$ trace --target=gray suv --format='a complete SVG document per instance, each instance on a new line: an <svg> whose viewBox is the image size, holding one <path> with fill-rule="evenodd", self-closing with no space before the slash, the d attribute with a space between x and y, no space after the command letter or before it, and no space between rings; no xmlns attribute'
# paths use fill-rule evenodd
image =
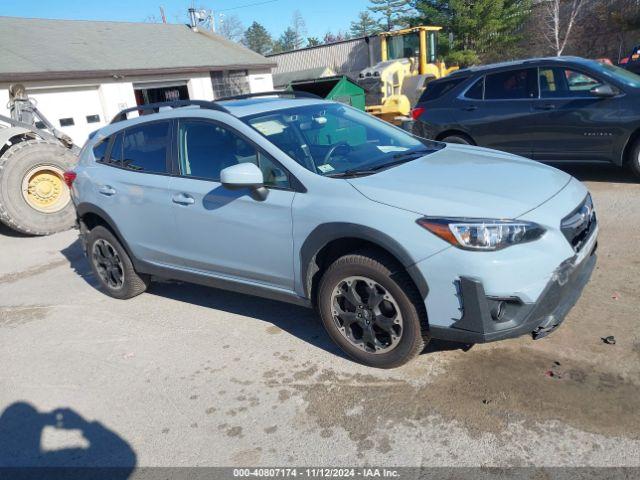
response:
<svg viewBox="0 0 640 480"><path fill-rule="evenodd" d="M466 343L488 342L528 334L540 339L558 327L581 293L594 268L598 226L591 197L582 184L564 172L512 155L470 146L452 145L421 139L349 106L314 98L295 98L288 94L273 94L213 102L183 102L132 108L93 135L84 147L77 169L66 174L79 220L81 237L92 268L105 294L125 300L145 292L153 276L204 284L317 308L330 337L347 353L362 363L381 368L397 367L417 355L431 337ZM136 109L149 114L126 119Z"/></svg>

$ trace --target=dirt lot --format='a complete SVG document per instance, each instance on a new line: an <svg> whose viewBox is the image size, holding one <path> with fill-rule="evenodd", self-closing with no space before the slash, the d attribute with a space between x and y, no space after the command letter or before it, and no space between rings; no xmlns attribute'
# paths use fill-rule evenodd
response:
<svg viewBox="0 0 640 480"><path fill-rule="evenodd" d="M455 345L435 343L416 362L396 371L377 371L352 363L330 344L313 312L283 304L184 284L156 283L146 295L128 302L118 302L98 293L73 231L48 238L25 238L0 230L0 413L0 464L82 463L149 466L278 465L421 465L516 466L537 465L640 466L640 183L628 183L617 170L583 169L569 171L589 183L602 222L598 269L580 302L559 331L538 343L526 338L475 347L465 353ZM607 345L600 338L613 335L617 344Z"/></svg>

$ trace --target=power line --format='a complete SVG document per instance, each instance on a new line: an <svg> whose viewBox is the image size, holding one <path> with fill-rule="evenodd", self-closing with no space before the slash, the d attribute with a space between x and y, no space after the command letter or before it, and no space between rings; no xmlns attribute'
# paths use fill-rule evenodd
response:
<svg viewBox="0 0 640 480"><path fill-rule="evenodd" d="M222 12L240 9L246 8L254 6L258 6L273 3L280 1L281 0L268 0L266 1L258 2L250 4L243 5L224 9L217 10L217 12Z"/></svg>

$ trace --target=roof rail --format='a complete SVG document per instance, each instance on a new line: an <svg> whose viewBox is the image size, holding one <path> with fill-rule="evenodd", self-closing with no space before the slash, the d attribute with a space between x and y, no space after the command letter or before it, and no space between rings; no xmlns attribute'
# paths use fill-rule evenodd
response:
<svg viewBox="0 0 640 480"><path fill-rule="evenodd" d="M177 101L164 102L140 105L122 110L114 117L110 123L112 124L127 120L127 114L135 111L139 112L152 111L155 113L161 109L159 108L179 108L191 106L197 106L203 109L207 109L230 113L226 108L214 102L199 100L181 100Z"/></svg>
<svg viewBox="0 0 640 480"><path fill-rule="evenodd" d="M244 94L216 99L216 102L247 99L257 97L277 96L299 98L323 99L319 96L311 93L306 92L294 91L273 91L269 92L264 92Z"/></svg>

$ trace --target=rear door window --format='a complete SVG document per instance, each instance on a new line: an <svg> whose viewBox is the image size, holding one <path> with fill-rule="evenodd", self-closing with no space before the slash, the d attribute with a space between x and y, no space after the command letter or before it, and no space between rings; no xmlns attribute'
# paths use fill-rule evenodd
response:
<svg viewBox="0 0 640 480"><path fill-rule="evenodd" d="M168 173L167 164L167 155L170 126L170 122L166 121L160 121L141 125L129 128L125 130L122 150L123 167L136 171L149 173L164 174Z"/></svg>
<svg viewBox="0 0 640 480"><path fill-rule="evenodd" d="M441 97L453 89L465 80L466 80L466 76L461 78L457 78L441 81L429 83L425 91L420 99L420 102L424 102L431 101L437 99Z"/></svg>
<svg viewBox="0 0 640 480"><path fill-rule="evenodd" d="M496 73L487 75L485 81L485 92L484 99L489 100L516 99L532 99L538 97L538 86L537 69L522 69Z"/></svg>
<svg viewBox="0 0 640 480"><path fill-rule="evenodd" d="M124 134L123 132L119 132L115 137L112 144L107 164L122 167L122 152L122 142Z"/></svg>

